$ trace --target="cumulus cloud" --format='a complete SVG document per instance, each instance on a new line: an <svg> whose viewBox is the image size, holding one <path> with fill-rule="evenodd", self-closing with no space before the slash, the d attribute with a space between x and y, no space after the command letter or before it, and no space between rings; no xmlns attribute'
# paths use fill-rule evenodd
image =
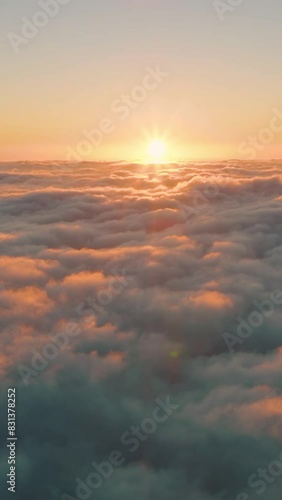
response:
<svg viewBox="0 0 282 500"><path fill-rule="evenodd" d="M1 407L5 407L6 387L16 386L18 393L18 496L24 500L56 500L66 493L75 498L76 477L85 478L91 471L91 462L105 461L113 450L121 450L126 460L92 495L99 500L161 498L168 500L232 500L245 491L245 499L257 497L247 478L281 453L282 375L281 325L282 305L278 301L270 311L267 305L273 291L282 289L282 186L281 165L277 162L259 163L230 161L216 164L197 163L154 166L119 163L41 164L30 163L0 164L1 194L0 259ZM133 454L119 441L123 433L152 415L156 399L169 397L180 406ZM30 376L28 385L23 382L19 365L34 370L33 361L56 336L68 332L67 342L44 368ZM248 324L254 310L262 320L243 337L238 334L241 319ZM276 500L280 477L267 486L267 499ZM226 332L239 340L231 353L224 338ZM0 454L1 470L6 468L6 454Z"/></svg>

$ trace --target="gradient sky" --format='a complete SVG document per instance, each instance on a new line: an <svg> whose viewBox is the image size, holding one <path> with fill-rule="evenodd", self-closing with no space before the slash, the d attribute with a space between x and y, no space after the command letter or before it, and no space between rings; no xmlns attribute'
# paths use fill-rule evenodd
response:
<svg viewBox="0 0 282 500"><path fill-rule="evenodd" d="M157 136L166 137L168 159L243 158L238 146L250 136L257 136L261 129L270 127L274 107L282 112L281 82L282 78L281 58L282 38L281 26L282 0L245 0L221 21L216 12L212 0L109 0L72 0L66 5L60 7L60 12L15 54L7 37L8 32L21 33L23 15L30 19L37 11L42 10L34 0L9 0L0 4L0 29L2 34L0 47L1 71L0 89L2 98L1 111L0 160L66 160L68 146L76 149L83 137L83 130L96 129L103 118L111 118L115 129L104 137L100 145L92 147L90 154L82 159L136 159L144 157L148 140ZM141 83L150 65L154 69L158 64L170 75L137 106L124 121L111 111L112 103ZM282 132L275 132L270 143L256 150L257 158L276 158L282 155Z"/></svg>

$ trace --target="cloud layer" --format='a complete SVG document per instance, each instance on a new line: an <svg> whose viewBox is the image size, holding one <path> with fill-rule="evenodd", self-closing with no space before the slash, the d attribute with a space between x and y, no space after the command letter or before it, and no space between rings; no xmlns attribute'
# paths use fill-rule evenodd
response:
<svg viewBox="0 0 282 500"><path fill-rule="evenodd" d="M1 408L6 406L6 387L18 386L18 495L23 500L57 500L67 493L76 499L76 478L84 479L94 470L90 463L106 461L113 450L122 452L126 460L92 495L99 500L145 499L161 498L165 500L246 500L256 498L259 487L248 485L249 477L264 468L281 454L282 378L281 320L282 305L278 302L270 312L267 305L273 291L282 289L282 186L281 163L255 163L233 161L219 164L135 165L117 163L49 164L0 164L1 195L0 258L0 318L1 340L0 369L2 384ZM131 453L120 441L122 434L152 415L157 400L168 397L180 407ZM35 364L58 334L67 336L66 344L38 371ZM248 324L255 310L262 320L243 338L237 335L242 320ZM277 500L282 478L277 477L272 481L265 480L268 500ZM224 338L226 332L238 340L231 351ZM21 375L23 366L30 370L27 384ZM7 460L5 449L1 455L1 470Z"/></svg>

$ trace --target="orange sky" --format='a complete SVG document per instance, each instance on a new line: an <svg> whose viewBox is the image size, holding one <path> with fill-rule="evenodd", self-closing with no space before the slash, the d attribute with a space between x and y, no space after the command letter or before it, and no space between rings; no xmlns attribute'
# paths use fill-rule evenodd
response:
<svg viewBox="0 0 282 500"><path fill-rule="evenodd" d="M7 35L0 48L2 71L0 90L4 98L1 107L0 160L65 160L69 158L69 147L76 153L69 159L94 160L146 160L147 143L159 137L166 142L165 160L242 158L243 159L276 158L282 156L282 113L280 49L282 36L279 21L282 6L271 0L271 8L259 4L255 12L244 2L221 20L210 2L180 2L176 5L167 0L163 0L161 12L159 2L132 2L108 0L107 5L87 0L82 3L71 2L61 7L55 18L47 17L46 26L36 29L36 35L28 39L21 36L27 28L21 18L35 19L40 9L31 2L28 6L17 0L2 7L0 26ZM16 45L11 33L22 38ZM96 137L91 143L87 137L92 134Z"/></svg>

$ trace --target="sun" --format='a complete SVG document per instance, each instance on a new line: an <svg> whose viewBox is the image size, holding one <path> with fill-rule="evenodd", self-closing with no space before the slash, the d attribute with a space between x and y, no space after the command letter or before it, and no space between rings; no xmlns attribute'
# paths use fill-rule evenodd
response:
<svg viewBox="0 0 282 500"><path fill-rule="evenodd" d="M165 154L166 150L166 146L164 141L159 139L154 139L156 140L151 140L148 145L148 160L153 162L160 163L164 161Z"/></svg>

